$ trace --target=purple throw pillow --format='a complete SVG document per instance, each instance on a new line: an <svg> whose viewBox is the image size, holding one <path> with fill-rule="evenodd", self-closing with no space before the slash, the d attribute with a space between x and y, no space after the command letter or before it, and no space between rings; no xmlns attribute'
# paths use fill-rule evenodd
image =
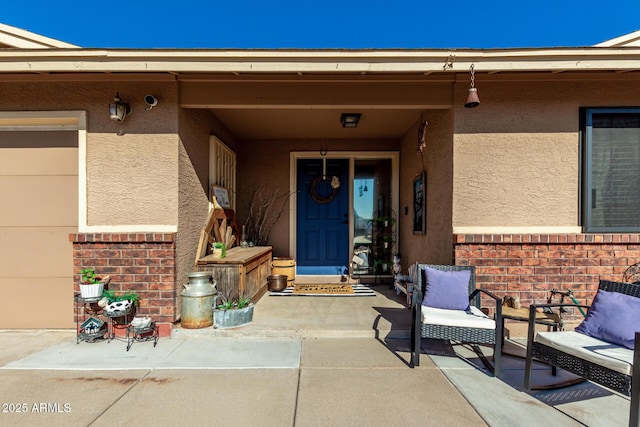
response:
<svg viewBox="0 0 640 427"><path fill-rule="evenodd" d="M429 307L435 308L457 310L467 310L469 307L469 297L468 295L471 270L451 271L445 271L434 269L426 266L422 271L422 279L426 285L425 294L423 300L422 305Z"/></svg>
<svg viewBox="0 0 640 427"><path fill-rule="evenodd" d="M635 332L640 330L640 298L616 292L610 292L602 290L598 290L585 319L574 331L605 341L632 349L634 348Z"/></svg>

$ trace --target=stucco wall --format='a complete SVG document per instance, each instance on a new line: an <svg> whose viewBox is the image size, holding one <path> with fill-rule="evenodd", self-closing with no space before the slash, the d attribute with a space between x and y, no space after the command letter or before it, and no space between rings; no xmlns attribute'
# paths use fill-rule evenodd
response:
<svg viewBox="0 0 640 427"><path fill-rule="evenodd" d="M89 127L87 138L87 225L177 225L178 166L177 109L177 86L167 83L154 85L128 82L96 88L100 95L99 110L88 114ZM130 103L131 111L122 123L109 119L108 106L117 90L123 101ZM142 98L147 94L152 94L158 98L159 104L148 112Z"/></svg>
<svg viewBox="0 0 640 427"><path fill-rule="evenodd" d="M549 85L536 84L536 88L521 84L505 83L499 84L483 84L481 95L482 104L475 109L456 108L454 147L454 182L453 227L545 226L571 226L577 224L578 172L578 105L568 102L568 94L555 84ZM556 90L565 93L563 98L554 100Z"/></svg>
<svg viewBox="0 0 640 427"><path fill-rule="evenodd" d="M179 188L178 201L178 230L176 246L176 261L178 293L182 290L181 285L188 282L187 276L190 272L195 271L194 265L200 234L200 230L204 227L209 210L208 188L209 178L209 160L210 134L221 135L230 148L236 144L233 140L219 124L211 113L206 110L184 110L179 111L179 163L178 184Z"/></svg>
<svg viewBox="0 0 640 427"><path fill-rule="evenodd" d="M579 139L579 108L585 106L611 106L636 105L640 92L640 87L611 82L484 82L476 80L482 105L476 108L466 109L461 106L467 89L465 84L457 85L456 99L460 99L455 110L453 228L459 232L474 232L473 227L577 227L579 223L579 182L580 178Z"/></svg>
<svg viewBox="0 0 640 427"><path fill-rule="evenodd" d="M245 222L251 194L256 187L263 186L267 190L275 191L277 188L281 193L289 191L289 175L290 151L306 151L317 153L320 159L320 149L326 148L328 152L345 151L399 151L399 141L391 140L262 140L259 141L243 141L238 162L238 181L237 208L240 224ZM296 256L289 253L289 211L291 207L287 205L283 214L274 226L270 234L269 243L273 248L273 256Z"/></svg>
<svg viewBox="0 0 640 427"><path fill-rule="evenodd" d="M399 245L403 269L414 262L450 264L452 259L452 227L451 223L452 189L452 134L453 112L449 110L427 110L422 117L428 122L427 131L427 146L422 155L417 154L418 136L418 121L407 133L401 143L400 176ZM413 234L413 180L425 167L427 182L426 197L426 234Z"/></svg>
<svg viewBox="0 0 640 427"><path fill-rule="evenodd" d="M126 134L119 137L113 134L91 133L87 140L87 193L88 225L137 225L152 224L173 225L177 223L178 166L177 162L178 150L178 139L175 134Z"/></svg>
<svg viewBox="0 0 640 427"><path fill-rule="evenodd" d="M152 82L129 81L122 77L122 81L86 82L22 82L0 83L0 91L3 95L3 110L87 110L87 217L88 225L159 224L177 225L177 158L178 154L177 121L177 83L164 81ZM108 107L117 92L124 102L130 103L131 112L122 123L110 120ZM146 112L143 97L151 93L159 99L159 105Z"/></svg>

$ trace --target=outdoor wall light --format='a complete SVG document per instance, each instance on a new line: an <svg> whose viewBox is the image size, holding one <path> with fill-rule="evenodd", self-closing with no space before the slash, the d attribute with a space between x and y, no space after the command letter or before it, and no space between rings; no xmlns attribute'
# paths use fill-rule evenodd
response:
<svg viewBox="0 0 640 427"><path fill-rule="evenodd" d="M474 64L471 64L470 69L471 77L470 82L470 86L467 98L464 107L469 108L477 107L480 103L477 90L475 87L475 77Z"/></svg>
<svg viewBox="0 0 640 427"><path fill-rule="evenodd" d="M341 123L343 128L356 128L358 124L361 114L359 113L342 113L341 118Z"/></svg>
<svg viewBox="0 0 640 427"><path fill-rule="evenodd" d="M113 103L109 104L109 108L110 118L117 121L122 121L125 119L126 115L130 113L130 108L129 104L123 102L119 96L116 92Z"/></svg>

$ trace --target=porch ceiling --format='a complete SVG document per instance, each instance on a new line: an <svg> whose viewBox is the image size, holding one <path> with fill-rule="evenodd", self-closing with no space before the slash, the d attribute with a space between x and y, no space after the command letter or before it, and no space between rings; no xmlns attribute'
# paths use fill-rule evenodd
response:
<svg viewBox="0 0 640 427"><path fill-rule="evenodd" d="M324 109L211 109L212 113L237 137L244 140L265 139L393 139L401 138L420 118L421 111L417 109L376 109L369 106L355 106L354 108ZM343 112L357 112L362 114L357 128L341 128L340 117Z"/></svg>
<svg viewBox="0 0 640 427"><path fill-rule="evenodd" d="M411 127L419 121L422 113L427 109L452 107L452 93L453 79L435 79L428 82L423 79L379 80L366 79L361 76L348 78L344 76L340 79L291 79L259 81L255 79L247 80L205 81L181 79L180 106L186 108L207 108L237 137L245 140L266 139L397 139L403 137ZM356 128L342 128L340 118L342 113L361 113L361 118Z"/></svg>

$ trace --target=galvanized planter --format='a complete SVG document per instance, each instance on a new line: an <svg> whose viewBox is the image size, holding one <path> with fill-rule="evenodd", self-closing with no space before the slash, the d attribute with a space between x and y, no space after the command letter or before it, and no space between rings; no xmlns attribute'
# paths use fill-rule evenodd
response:
<svg viewBox="0 0 640 427"><path fill-rule="evenodd" d="M254 305L250 304L249 306L239 309L220 310L216 309L213 310L213 328L227 328L240 326L251 322L253 317Z"/></svg>

